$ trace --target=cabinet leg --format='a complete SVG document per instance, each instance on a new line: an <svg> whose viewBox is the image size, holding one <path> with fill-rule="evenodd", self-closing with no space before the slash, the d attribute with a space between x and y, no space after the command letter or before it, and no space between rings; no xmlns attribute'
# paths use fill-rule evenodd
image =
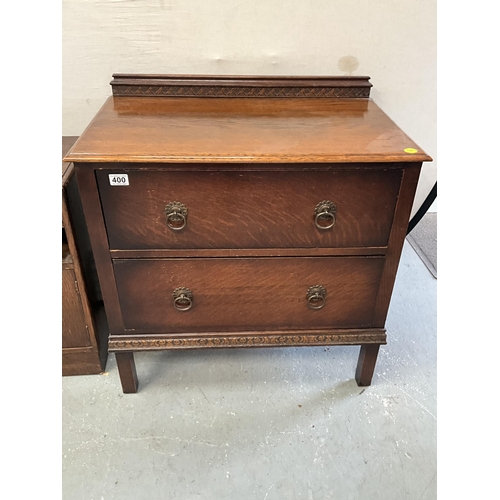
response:
<svg viewBox="0 0 500 500"><path fill-rule="evenodd" d="M355 377L358 386L369 386L371 383L379 350L380 345L376 344L366 344L361 346Z"/></svg>
<svg viewBox="0 0 500 500"><path fill-rule="evenodd" d="M132 352L119 352L115 353L118 369L123 391L123 393L136 393L138 388L138 382L135 364L134 360L134 356Z"/></svg>

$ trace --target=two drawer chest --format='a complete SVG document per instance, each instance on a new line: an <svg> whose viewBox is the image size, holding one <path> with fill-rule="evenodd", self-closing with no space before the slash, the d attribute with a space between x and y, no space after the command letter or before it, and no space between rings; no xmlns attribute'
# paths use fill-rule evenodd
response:
<svg viewBox="0 0 500 500"><path fill-rule="evenodd" d="M140 75L113 75L111 96L64 159L74 163L78 185L109 324L109 351L115 353L124 393L137 392L138 383L133 356L134 351L175 349L331 345L356 345L361 347L355 377L359 385L370 385L380 345L386 344L385 322L422 162L432 160L371 101L369 77L236 77Z"/></svg>

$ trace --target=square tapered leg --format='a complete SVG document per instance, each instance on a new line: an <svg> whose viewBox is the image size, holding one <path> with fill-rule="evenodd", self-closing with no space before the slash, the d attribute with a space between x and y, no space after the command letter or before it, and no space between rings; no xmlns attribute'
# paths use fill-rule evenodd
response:
<svg viewBox="0 0 500 500"><path fill-rule="evenodd" d="M358 386L370 386L376 363L380 345L376 344L367 344L361 346L355 377Z"/></svg>
<svg viewBox="0 0 500 500"><path fill-rule="evenodd" d="M138 388L138 382L135 364L134 360L134 356L132 352L119 352L115 353L118 369L123 391L125 393L136 393Z"/></svg>

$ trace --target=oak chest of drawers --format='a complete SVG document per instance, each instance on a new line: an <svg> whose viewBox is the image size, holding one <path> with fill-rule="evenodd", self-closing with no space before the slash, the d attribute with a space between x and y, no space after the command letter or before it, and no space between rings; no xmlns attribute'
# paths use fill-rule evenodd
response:
<svg viewBox="0 0 500 500"><path fill-rule="evenodd" d="M432 160L369 99L371 85L367 77L300 78L167 76L157 75L114 75L112 95L64 159L74 164L110 328L109 350L115 352L124 392L136 392L138 385L133 356L135 350L322 345L361 345L356 376L359 385L370 385L380 344L386 344L385 321L422 162Z"/></svg>

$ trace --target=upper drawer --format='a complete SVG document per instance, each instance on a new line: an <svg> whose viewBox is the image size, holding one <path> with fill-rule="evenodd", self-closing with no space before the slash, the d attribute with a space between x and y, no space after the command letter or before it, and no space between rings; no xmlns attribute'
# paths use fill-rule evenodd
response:
<svg viewBox="0 0 500 500"><path fill-rule="evenodd" d="M402 173L402 169L352 170L262 171L186 171L115 169L96 171L110 248L127 250L156 249L166 248L177 249L285 248L387 246ZM128 185L110 186L110 174L128 173ZM317 205L324 200L332 203L322 208ZM177 212L172 202L184 205L177 205Z"/></svg>

